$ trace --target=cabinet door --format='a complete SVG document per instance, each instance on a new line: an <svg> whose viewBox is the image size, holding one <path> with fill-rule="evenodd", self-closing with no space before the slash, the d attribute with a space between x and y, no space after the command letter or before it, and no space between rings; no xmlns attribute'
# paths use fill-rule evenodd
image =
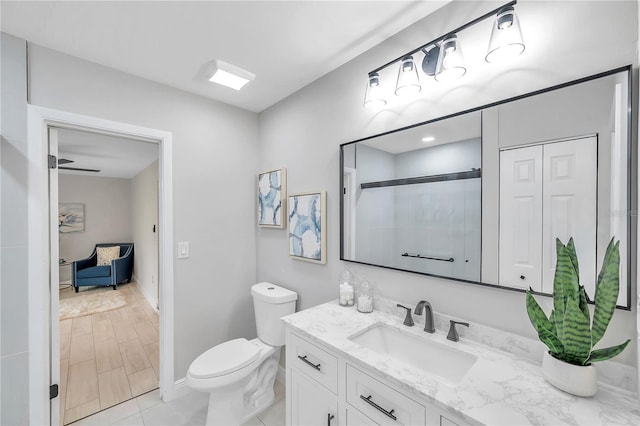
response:
<svg viewBox="0 0 640 426"><path fill-rule="evenodd" d="M295 369L290 369L291 379L291 424L297 426L325 426L334 426L338 425L338 406L336 396L332 394L312 379Z"/></svg>
<svg viewBox="0 0 640 426"><path fill-rule="evenodd" d="M500 152L500 227L499 284L504 286L526 288L532 287L536 291L542 291L542 241L541 236L543 231L542 220L542 146L531 147L508 150Z"/></svg>

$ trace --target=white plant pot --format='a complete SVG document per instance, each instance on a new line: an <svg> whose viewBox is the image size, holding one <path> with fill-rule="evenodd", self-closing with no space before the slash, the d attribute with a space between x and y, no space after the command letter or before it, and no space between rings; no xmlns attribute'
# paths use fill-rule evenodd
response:
<svg viewBox="0 0 640 426"><path fill-rule="evenodd" d="M581 366L570 364L555 358L546 350L543 356L542 369L545 379L554 386L566 392L577 396L588 397L595 395L597 391L597 370L593 365L585 366Z"/></svg>

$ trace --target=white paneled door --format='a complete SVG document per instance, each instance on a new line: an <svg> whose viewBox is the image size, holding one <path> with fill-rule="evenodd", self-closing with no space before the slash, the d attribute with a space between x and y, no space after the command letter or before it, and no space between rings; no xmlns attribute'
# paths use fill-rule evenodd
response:
<svg viewBox="0 0 640 426"><path fill-rule="evenodd" d="M597 188L597 136L507 150L500 152L500 285L513 287L528 288L547 293L552 293L556 258L556 237L566 244L569 238L573 236L580 265L580 282L584 285L589 295L594 295L596 270Z"/></svg>
<svg viewBox="0 0 640 426"><path fill-rule="evenodd" d="M543 145L543 242L543 292L552 294L556 260L556 237L566 244L569 238L573 236L579 263L580 281L592 299L595 294L596 266L597 190L597 137L593 136L585 138Z"/></svg>
<svg viewBox="0 0 640 426"><path fill-rule="evenodd" d="M537 291L542 291L542 272L541 268L542 252L542 146L533 146L524 148L502 151L500 157L500 256L499 283L504 286L517 287L526 289L530 287Z"/></svg>

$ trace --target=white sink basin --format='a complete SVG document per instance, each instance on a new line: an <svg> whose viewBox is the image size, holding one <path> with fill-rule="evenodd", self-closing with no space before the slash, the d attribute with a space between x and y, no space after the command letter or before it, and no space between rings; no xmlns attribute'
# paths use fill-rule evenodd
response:
<svg viewBox="0 0 640 426"><path fill-rule="evenodd" d="M450 347L434 341L426 336L417 336L384 324L377 324L372 327L352 335L349 339L371 350L394 358L430 374L435 375L455 385L461 381L477 360L476 356Z"/></svg>

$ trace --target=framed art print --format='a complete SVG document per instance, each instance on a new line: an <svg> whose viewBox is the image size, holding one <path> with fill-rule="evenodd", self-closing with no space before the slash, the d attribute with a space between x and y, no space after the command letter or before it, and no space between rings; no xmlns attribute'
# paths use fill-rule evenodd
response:
<svg viewBox="0 0 640 426"><path fill-rule="evenodd" d="M66 203L59 203L59 211L58 220L60 233L83 232L84 230L84 204Z"/></svg>
<svg viewBox="0 0 640 426"><path fill-rule="evenodd" d="M326 264L326 191L312 192L290 195L287 202L288 210L289 236L289 254L293 259L308 261L322 264Z"/></svg>
<svg viewBox="0 0 640 426"><path fill-rule="evenodd" d="M277 228L284 228L285 222L286 180L286 168L275 170L258 174L258 226Z"/></svg>

